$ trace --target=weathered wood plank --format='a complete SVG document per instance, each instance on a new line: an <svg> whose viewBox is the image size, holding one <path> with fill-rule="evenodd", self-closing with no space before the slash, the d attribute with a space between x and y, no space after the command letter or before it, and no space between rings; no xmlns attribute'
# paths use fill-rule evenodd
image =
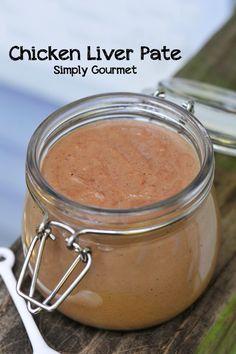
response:
<svg viewBox="0 0 236 354"><path fill-rule="evenodd" d="M63 353L104 354L120 353L139 354L157 353L164 354L189 354L193 353L202 354L231 354L236 353L235 341L236 335L236 211L236 158L216 155L216 171L215 184L222 217L222 247L216 273L208 289L200 299L186 311L172 320L160 326L141 331L137 331L124 333L99 330L81 325L68 319L57 312L51 314L41 313L36 319L41 332L51 346ZM236 90L236 45L236 16L234 16L219 33L214 36L210 41L190 63L179 72L178 76L196 79L216 84ZM31 348L20 320L4 286L0 283L0 354L31 353ZM13 246L17 259L15 271L18 275L23 258L19 239Z"/></svg>
<svg viewBox="0 0 236 354"><path fill-rule="evenodd" d="M198 54L191 59L177 74L177 76L205 82L235 90L236 86L236 48L235 50L236 42L236 15L234 15L220 31L216 33L206 45L200 50Z"/></svg>

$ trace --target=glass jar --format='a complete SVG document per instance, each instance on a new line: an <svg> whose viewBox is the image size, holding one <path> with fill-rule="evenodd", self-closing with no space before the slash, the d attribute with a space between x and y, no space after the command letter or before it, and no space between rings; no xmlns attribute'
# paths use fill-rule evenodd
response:
<svg viewBox="0 0 236 354"><path fill-rule="evenodd" d="M219 247L219 216L213 188L214 168L214 157L212 143L204 127L189 111L175 104L157 97L141 94L118 93L89 97L72 103L56 111L40 125L32 137L28 148L26 168L26 178L28 190L24 211L22 240L26 259L17 287L18 292L27 299L29 310L34 313L44 309L51 311L58 307L63 314L79 322L96 327L117 330L126 330L139 329L155 325L172 318L192 304L202 293L209 283L215 268ZM51 146L64 135L87 124L93 124L104 119L135 119L167 126L186 137L197 153L200 163L200 171L192 183L179 193L170 198L148 206L130 209L105 209L83 205L66 198L51 188L41 174L40 167L43 160ZM27 267L33 275L29 294L24 293L21 289ZM35 298L35 286L47 299L41 302ZM63 277L66 271L69 278Z"/></svg>

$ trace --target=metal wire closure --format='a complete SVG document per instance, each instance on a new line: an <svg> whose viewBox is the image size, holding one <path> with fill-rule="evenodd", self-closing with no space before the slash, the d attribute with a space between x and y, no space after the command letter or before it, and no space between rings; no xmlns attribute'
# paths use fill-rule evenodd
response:
<svg viewBox="0 0 236 354"><path fill-rule="evenodd" d="M26 256L19 278L17 284L17 291L20 296L27 300L28 310L34 314L38 313L43 309L50 312L56 309L68 296L75 288L87 273L91 266L92 260L90 250L87 248L81 248L77 241L80 235L86 233L85 230L74 231L74 229L67 225L57 221L46 221L46 217L39 227L36 234L31 243ZM42 302L37 301L34 297L35 289L37 281L43 253L46 242L49 238L55 242L56 238L52 233L52 227L60 228L69 233L70 235L65 239L66 245L69 249L73 250L78 254L70 266L61 279L46 299ZM39 246L31 282L30 287L29 294L24 293L21 289L33 251L38 243L39 241ZM59 297L53 304L49 304L58 294L58 292L71 274L80 261L86 264L80 273L67 289ZM36 305L38 307L32 307L32 305Z"/></svg>
<svg viewBox="0 0 236 354"><path fill-rule="evenodd" d="M157 89L152 95L155 97L157 97L165 99L165 91L161 88L159 89Z"/></svg>
<svg viewBox="0 0 236 354"><path fill-rule="evenodd" d="M35 236L30 244L21 272L17 284L17 291L20 296L27 300L28 309L31 313L35 314L39 313L42 309L51 312L57 308L70 294L88 272L92 263L91 251L87 248L81 248L78 242L79 236L87 234L117 235L134 235L141 234L157 230L168 225L168 221L158 226L150 226L138 229L118 230L92 229L81 229L76 231L68 225L65 224L58 221L47 221L47 216L45 216L43 221L39 227ZM62 229L70 234L65 240L67 248L75 251L78 255L52 291L44 301L40 302L33 298L38 277L39 270L46 241L49 238L55 242L56 238L52 232L52 227L57 227ZM21 289L32 254L37 242L40 242L30 286L29 295L25 294ZM63 285L80 261L85 262L85 266L79 275L57 300L52 304L49 302L54 299ZM32 305L38 306L33 309Z"/></svg>
<svg viewBox="0 0 236 354"><path fill-rule="evenodd" d="M193 100L189 100L187 101L182 103L182 107L188 111L189 112L193 114L194 114L194 106L195 102ZM153 94L154 97L158 97L164 99L166 98L166 93L163 87L161 87L161 84L160 86Z"/></svg>
<svg viewBox="0 0 236 354"><path fill-rule="evenodd" d="M137 229L119 230L95 229L81 229L76 231L70 226L58 221L47 221L47 217L45 213L44 220L38 228L37 232L30 245L17 283L17 291L20 296L27 300L28 309L31 313L35 314L39 313L42 309L51 312L55 310L70 294L80 282L88 272L92 263L92 258L90 248L81 248L78 242L79 236L87 234L113 235L122 236L137 235L155 231L169 225L168 220L158 225L150 226ZM65 240L67 248L75 251L78 255L74 260L64 275L52 291L44 301L40 302L33 298L38 277L39 270L42 258L44 247L47 239L50 238L55 242L56 238L52 232L52 227L57 227L62 229L70 234ZM32 254L37 242L40 242L30 286L29 295L25 294L21 289ZM49 302L54 299L63 285L80 261L85 262L85 266L79 275L57 300L52 304ZM173 222L183 219L187 214L180 217L173 218ZM33 309L32 305L38 306Z"/></svg>
<svg viewBox="0 0 236 354"><path fill-rule="evenodd" d="M193 100L189 100L187 101L182 104L183 109L184 108L189 112L193 114L194 114L194 102Z"/></svg>

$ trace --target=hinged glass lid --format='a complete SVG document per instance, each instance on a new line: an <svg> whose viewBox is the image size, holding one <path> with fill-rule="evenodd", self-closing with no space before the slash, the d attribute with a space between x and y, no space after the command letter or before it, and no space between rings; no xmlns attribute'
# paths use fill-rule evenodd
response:
<svg viewBox="0 0 236 354"><path fill-rule="evenodd" d="M193 111L196 118L199 119L206 128L212 140L215 151L230 155L236 156L236 92L200 82L177 78L173 78L167 80L161 81L158 86L160 93L162 90L165 94L165 98L178 104L178 105L182 105L190 100L193 101L194 105Z"/></svg>

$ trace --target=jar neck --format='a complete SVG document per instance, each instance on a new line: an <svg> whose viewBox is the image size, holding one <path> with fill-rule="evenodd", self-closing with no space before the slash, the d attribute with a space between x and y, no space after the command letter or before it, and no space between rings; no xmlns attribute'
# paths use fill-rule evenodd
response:
<svg viewBox="0 0 236 354"><path fill-rule="evenodd" d="M26 167L26 179L29 192L43 211L48 210L54 217L75 224L86 224L110 228L138 228L148 225L154 225L158 228L182 219L194 211L203 201L209 193L212 186L214 173L214 160L212 144L206 130L196 118L184 109L170 102L155 97L139 94L121 93L89 97L72 103L60 109L47 118L38 128L33 135L28 147ZM64 135L87 124L93 124L101 120L108 120L111 119L135 119L159 124L173 129L187 138L196 150L200 163L200 170L195 179L182 191L172 197L154 204L132 209L107 209L87 206L71 200L60 194L51 187L42 176L40 169L43 159L52 145Z"/></svg>

